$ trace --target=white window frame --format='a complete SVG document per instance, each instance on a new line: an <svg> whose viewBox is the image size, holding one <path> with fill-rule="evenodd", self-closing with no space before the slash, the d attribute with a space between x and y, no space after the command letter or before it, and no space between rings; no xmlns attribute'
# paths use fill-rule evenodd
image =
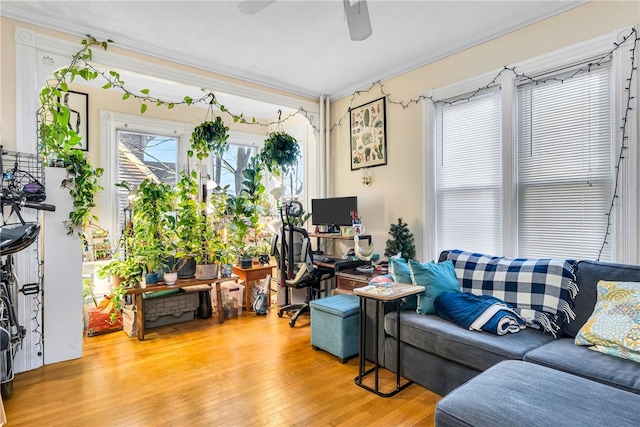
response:
<svg viewBox="0 0 640 427"><path fill-rule="evenodd" d="M632 97L632 111L627 120L627 147L621 167L618 188L618 196L613 212L614 218L612 232L614 244L612 258L616 263L638 263L637 155L637 117L636 113L637 81L629 86L628 78L630 74L632 63L629 52L634 40L628 40L612 53L612 134L614 138L614 146L612 150L612 163L616 166L622 143L622 125L627 103L627 87ZM436 107L428 98L437 100L450 98L471 92L490 83L500 71L496 70L468 80L425 92L423 104L424 117L423 174L424 185L423 204L425 227L423 251L427 259L437 258L435 220L436 205L435 184L435 148L435 128ZM503 253L517 255L517 213L516 170L515 99L516 77L513 73L504 72L495 82L501 86L502 100L503 170ZM577 63L608 53L632 31L630 27L585 42L516 64L515 68L518 73L531 76L569 64Z"/></svg>
<svg viewBox="0 0 640 427"><path fill-rule="evenodd" d="M178 156L177 163L179 171L187 168L187 149L189 145L189 139L194 128L193 124L132 115L107 111L101 111L101 140L100 163L105 170L100 183L104 188L100 194L99 209L100 223L110 231L112 241L115 243L120 236L118 221L118 199L116 181L118 174L118 149L117 130L155 135L165 135L174 137L178 139Z"/></svg>

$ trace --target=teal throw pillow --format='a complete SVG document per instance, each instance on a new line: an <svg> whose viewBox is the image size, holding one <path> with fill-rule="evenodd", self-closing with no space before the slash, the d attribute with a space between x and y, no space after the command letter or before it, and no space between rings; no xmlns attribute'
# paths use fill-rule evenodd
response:
<svg viewBox="0 0 640 427"><path fill-rule="evenodd" d="M394 282L408 284L412 284L412 282L409 267L405 259L401 258L391 257L389 260L389 271L391 274ZM403 309L412 310L417 310L417 298L415 294L408 297L402 298L403 305Z"/></svg>
<svg viewBox="0 0 640 427"><path fill-rule="evenodd" d="M440 295L446 292L462 292L455 271L453 261L449 260L439 263L433 261L423 264L410 260L409 267L413 284L423 286L426 290L417 296L417 312L421 314L436 314L434 303L435 299Z"/></svg>

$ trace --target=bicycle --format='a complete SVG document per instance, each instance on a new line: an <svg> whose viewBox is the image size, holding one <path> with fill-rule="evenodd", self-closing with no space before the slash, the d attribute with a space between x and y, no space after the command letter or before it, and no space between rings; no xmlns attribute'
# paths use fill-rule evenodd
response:
<svg viewBox="0 0 640 427"><path fill-rule="evenodd" d="M0 391L3 399L7 399L12 395L14 374L13 365L16 353L21 346L27 331L19 323L14 306L20 291L25 295L32 295L40 292L39 283L25 285L20 288L14 269L14 254L27 248L36 241L40 230L39 222L28 222L23 219L20 211L24 207L37 210L55 211L55 206L42 203L46 198L41 160L35 155L6 151L0 145L0 181L1 185L0 210L3 219L0 230ZM9 215L5 215L5 207L10 207ZM17 222L7 223L15 215Z"/></svg>

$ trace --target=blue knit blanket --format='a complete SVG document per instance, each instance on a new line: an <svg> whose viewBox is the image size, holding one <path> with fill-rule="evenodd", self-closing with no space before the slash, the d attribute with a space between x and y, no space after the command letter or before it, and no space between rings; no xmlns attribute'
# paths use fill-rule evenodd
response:
<svg viewBox="0 0 640 427"><path fill-rule="evenodd" d="M575 297L578 291L575 278L576 261L571 260L498 257L452 249L446 257L453 261L457 277L463 292L469 292L476 295L490 295L513 306L515 311L527 322L527 326L542 329L556 337L563 320L572 320L576 317L573 311Z"/></svg>
<svg viewBox="0 0 640 427"><path fill-rule="evenodd" d="M515 333L526 327L525 321L506 303L490 295L475 295L470 293L446 292L437 297L434 302L437 314L442 318L469 330L488 332L497 335L504 335L508 333Z"/></svg>

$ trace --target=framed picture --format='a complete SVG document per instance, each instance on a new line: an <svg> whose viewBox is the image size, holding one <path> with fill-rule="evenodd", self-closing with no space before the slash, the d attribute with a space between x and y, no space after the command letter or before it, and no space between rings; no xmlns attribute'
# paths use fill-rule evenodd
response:
<svg viewBox="0 0 640 427"><path fill-rule="evenodd" d="M386 96L364 105L350 109L350 120L351 170L354 170L371 167L385 165L387 164L386 130L386 121L385 108Z"/></svg>
<svg viewBox="0 0 640 427"><path fill-rule="evenodd" d="M84 93L70 91L63 94L63 98L59 100L60 104L65 105L69 110L69 127L75 131L81 138L80 146L73 147L84 151L88 151L88 94Z"/></svg>

